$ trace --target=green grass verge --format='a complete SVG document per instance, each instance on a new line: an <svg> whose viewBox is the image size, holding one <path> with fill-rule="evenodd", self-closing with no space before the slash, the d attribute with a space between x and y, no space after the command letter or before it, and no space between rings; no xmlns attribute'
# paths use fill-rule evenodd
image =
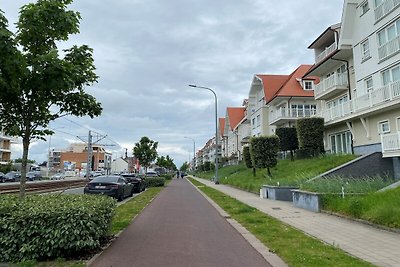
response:
<svg viewBox="0 0 400 267"><path fill-rule="evenodd" d="M323 196L322 201L323 209L343 214L349 216L369 221L376 224L387 226L387 227L400 229L400 187L398 188L389 190L382 192L377 192L359 196L346 196L344 199L337 196L329 195Z"/></svg>
<svg viewBox="0 0 400 267"><path fill-rule="evenodd" d="M271 250L279 256L290 266L313 266L317 267L324 266L373 266L373 265L351 256L333 245L328 245L301 232L288 225L281 222L253 208L199 182L193 179L189 180L212 199L234 219L247 229Z"/></svg>
<svg viewBox="0 0 400 267"><path fill-rule="evenodd" d="M219 169L219 181L223 184L228 184L242 189L248 191L253 192L258 194L261 186L266 184L271 185L292 186L301 186L306 181L333 168L341 165L358 157L354 155L325 155L317 158L307 159L302 159L291 161L289 159L279 160L277 166L271 169L272 177L267 176L266 169L258 169L255 177L253 177L252 170L247 168L242 164L234 166L227 166ZM196 176L209 179L214 176L214 171L197 173Z"/></svg>
<svg viewBox="0 0 400 267"><path fill-rule="evenodd" d="M126 228L132 221L133 218L141 212L160 191L164 189L164 187L154 187L148 189L144 192L136 197L125 203L117 207L113 218L111 224L111 234L115 234Z"/></svg>

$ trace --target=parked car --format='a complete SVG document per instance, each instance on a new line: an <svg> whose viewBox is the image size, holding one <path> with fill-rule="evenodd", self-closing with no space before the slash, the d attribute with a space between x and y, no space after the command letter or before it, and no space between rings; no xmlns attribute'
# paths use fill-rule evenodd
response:
<svg viewBox="0 0 400 267"><path fill-rule="evenodd" d="M134 192L137 193L144 191L146 187L145 178L136 174L129 173L125 173L121 175L121 176L125 178L127 182L133 184L134 186Z"/></svg>
<svg viewBox="0 0 400 267"><path fill-rule="evenodd" d="M1 172L0 173L0 183L4 183L4 181L5 177L4 179L5 174Z"/></svg>
<svg viewBox="0 0 400 267"><path fill-rule="evenodd" d="M146 174L146 177L158 177L159 176L157 172L152 171L148 171Z"/></svg>
<svg viewBox="0 0 400 267"><path fill-rule="evenodd" d="M40 180L42 179L42 175L41 175L40 171L31 171L26 173L26 177L27 181L31 181Z"/></svg>
<svg viewBox="0 0 400 267"><path fill-rule="evenodd" d="M4 182L16 182L20 181L21 177L21 173L19 172L13 171L11 171L7 173L4 177Z"/></svg>
<svg viewBox="0 0 400 267"><path fill-rule="evenodd" d="M65 179L65 175L62 173L57 173L53 175L50 177L50 180L61 180Z"/></svg>
<svg viewBox="0 0 400 267"><path fill-rule="evenodd" d="M129 183L121 176L106 175L104 176L100 176L95 178L86 185L84 189L84 194L101 194L113 197L120 201L124 199L125 197L132 196L134 192L133 188L135 188L133 184Z"/></svg>

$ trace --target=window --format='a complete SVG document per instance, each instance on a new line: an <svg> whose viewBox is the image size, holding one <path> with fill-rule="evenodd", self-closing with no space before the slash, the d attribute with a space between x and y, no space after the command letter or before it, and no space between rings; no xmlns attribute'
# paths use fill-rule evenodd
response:
<svg viewBox="0 0 400 267"><path fill-rule="evenodd" d="M397 21L393 23L378 33L378 42L379 46L382 46L394 39L398 36L400 35L400 20L397 20Z"/></svg>
<svg viewBox="0 0 400 267"><path fill-rule="evenodd" d="M313 81L304 81L304 87L303 85L304 90L313 90Z"/></svg>
<svg viewBox="0 0 400 267"><path fill-rule="evenodd" d="M255 127L255 117L254 119L253 117L252 122L253 130Z"/></svg>
<svg viewBox="0 0 400 267"><path fill-rule="evenodd" d="M377 7L382 4L384 0L374 0L375 2L375 7Z"/></svg>
<svg viewBox="0 0 400 267"><path fill-rule="evenodd" d="M352 153L351 144L351 138L352 140L351 134L348 130L347 132L339 133L330 136L331 148L331 153L334 154L350 154Z"/></svg>
<svg viewBox="0 0 400 267"><path fill-rule="evenodd" d="M360 16L361 16L366 13L369 9L368 1L364 1L366 2L361 3L360 8Z"/></svg>
<svg viewBox="0 0 400 267"><path fill-rule="evenodd" d="M385 120L387 121L383 121L379 122L379 129L378 129L380 134L390 133L388 132L390 132L390 128L389 121Z"/></svg>
<svg viewBox="0 0 400 267"><path fill-rule="evenodd" d="M373 90L373 82L372 77L368 77L370 78L365 79L365 83L366 91L367 93Z"/></svg>
<svg viewBox="0 0 400 267"><path fill-rule="evenodd" d="M369 45L369 41L368 39L366 40L362 43L361 44L361 51L362 61L364 61L370 58L370 50Z"/></svg>
<svg viewBox="0 0 400 267"><path fill-rule="evenodd" d="M388 84L400 81L400 65L398 65L390 69L386 70L382 72L382 81L384 86L388 85Z"/></svg>
<svg viewBox="0 0 400 267"><path fill-rule="evenodd" d="M257 126L260 126L260 115L257 115Z"/></svg>

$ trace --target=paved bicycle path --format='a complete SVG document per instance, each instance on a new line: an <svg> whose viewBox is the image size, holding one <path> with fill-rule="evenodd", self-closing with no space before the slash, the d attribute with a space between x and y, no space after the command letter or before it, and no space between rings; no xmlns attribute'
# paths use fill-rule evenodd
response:
<svg viewBox="0 0 400 267"><path fill-rule="evenodd" d="M186 179L174 179L153 201L125 230L90 266L96 267L107 266L120 267L135 266L233 266L271 266L217 211Z"/></svg>
<svg viewBox="0 0 400 267"><path fill-rule="evenodd" d="M280 201L276 201L268 199L261 199L258 195L241 190L225 185L220 184L216 185L208 180L193 177L202 183L234 198L298 229L327 243L335 246L355 256L378 266L393 266L400 267L400 233L383 230L358 222L323 213L317 213L294 207L291 202ZM398 203L393 203L393 205L398 205Z"/></svg>

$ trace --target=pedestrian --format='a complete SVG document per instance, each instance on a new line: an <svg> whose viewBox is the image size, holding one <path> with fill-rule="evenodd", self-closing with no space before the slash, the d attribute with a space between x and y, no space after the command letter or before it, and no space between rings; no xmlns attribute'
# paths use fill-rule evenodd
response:
<svg viewBox="0 0 400 267"><path fill-rule="evenodd" d="M179 169L178 171L177 169L176 178L179 179L180 175Z"/></svg>

